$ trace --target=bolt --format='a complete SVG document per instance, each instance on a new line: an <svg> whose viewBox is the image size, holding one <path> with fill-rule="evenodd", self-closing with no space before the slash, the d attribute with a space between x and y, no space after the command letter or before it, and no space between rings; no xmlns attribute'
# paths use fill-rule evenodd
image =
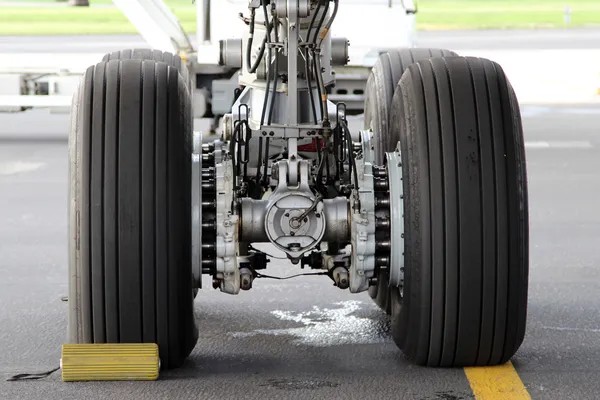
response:
<svg viewBox="0 0 600 400"><path fill-rule="evenodd" d="M242 290L246 291L251 289L252 287L252 279L248 278L250 277L244 276L246 277L243 277L240 283L240 286Z"/></svg>
<svg viewBox="0 0 600 400"><path fill-rule="evenodd" d="M285 217L290 217L290 214L289 213L285 213Z"/></svg>
<svg viewBox="0 0 600 400"><path fill-rule="evenodd" d="M308 219L306 216L303 221L306 223L307 221L308 223Z"/></svg>
<svg viewBox="0 0 600 400"><path fill-rule="evenodd" d="M295 232L290 232L290 236L295 236Z"/></svg>

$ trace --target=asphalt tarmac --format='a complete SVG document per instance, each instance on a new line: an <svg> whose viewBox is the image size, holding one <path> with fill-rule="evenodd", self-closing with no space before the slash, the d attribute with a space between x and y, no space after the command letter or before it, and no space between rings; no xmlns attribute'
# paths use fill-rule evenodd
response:
<svg viewBox="0 0 600 400"><path fill-rule="evenodd" d="M391 340L388 321L365 293L355 295L336 289L328 277L303 277L285 281L257 280L252 290L233 297L213 290L207 280L196 301L196 312L201 334L198 344L184 368L163 374L158 382L61 383L59 372L39 381L0 382L0 399L182 399L186 398L301 399L468 399L475 398L462 369L435 369L416 367L407 362ZM528 328L524 343L512 362L533 399L596 400L600 392L600 191L600 107L589 105L563 106L523 106L522 111L526 139L530 197L531 254ZM60 299L67 294L67 116L37 111L11 115L0 114L0 376L7 378L15 373L42 371L58 366L61 344L66 341L67 303ZM267 273L281 277L300 272L298 267L274 260ZM357 129L361 120L355 119L352 128Z"/></svg>

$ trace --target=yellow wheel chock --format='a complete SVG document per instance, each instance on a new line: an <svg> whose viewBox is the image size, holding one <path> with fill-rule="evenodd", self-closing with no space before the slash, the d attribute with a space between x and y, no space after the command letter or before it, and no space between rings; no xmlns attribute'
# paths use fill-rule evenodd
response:
<svg viewBox="0 0 600 400"><path fill-rule="evenodd" d="M158 347L155 343L143 343L139 344L63 344L60 365L62 372L62 381L105 381L128 380L155 380L159 377L160 363Z"/></svg>

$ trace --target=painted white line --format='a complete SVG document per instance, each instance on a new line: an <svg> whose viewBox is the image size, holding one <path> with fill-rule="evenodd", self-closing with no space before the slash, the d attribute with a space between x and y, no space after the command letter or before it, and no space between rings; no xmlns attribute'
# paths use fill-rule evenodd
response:
<svg viewBox="0 0 600 400"><path fill-rule="evenodd" d="M38 169L45 165L44 163L38 163L24 162L19 161L15 162L8 162L0 163L0 175L12 175L25 172L30 172Z"/></svg>
<svg viewBox="0 0 600 400"><path fill-rule="evenodd" d="M579 328L563 327L559 327L543 326L544 329L556 331L576 332L595 333L600 333L600 329L588 328Z"/></svg>
<svg viewBox="0 0 600 400"><path fill-rule="evenodd" d="M529 149L547 149L551 148L558 149L588 149L594 147L592 143L588 141L530 141L525 143L525 147Z"/></svg>
<svg viewBox="0 0 600 400"><path fill-rule="evenodd" d="M550 148L550 146L549 142L526 142L525 144L525 148Z"/></svg>
<svg viewBox="0 0 600 400"><path fill-rule="evenodd" d="M600 107L580 107L576 106L562 107L557 107L537 105L521 105L521 118L535 118L550 114L583 115L592 115L590 116L600 115Z"/></svg>

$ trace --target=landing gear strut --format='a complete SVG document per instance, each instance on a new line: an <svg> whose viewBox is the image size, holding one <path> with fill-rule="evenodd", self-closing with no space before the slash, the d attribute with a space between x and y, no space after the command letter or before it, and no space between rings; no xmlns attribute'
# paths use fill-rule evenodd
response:
<svg viewBox="0 0 600 400"><path fill-rule="evenodd" d="M211 276L214 288L229 295L253 289L253 282L267 266L270 256L252 245L269 244L294 263L330 277L338 288L353 293L367 292L391 318L393 340L409 359L418 365L439 366L496 365L513 357L524 339L528 288L528 206L526 169L520 113L515 94L501 67L494 62L437 49L403 49L381 54L367 85L364 130L350 132L344 104L333 104L326 95L335 81L333 47L330 31L340 0L314 2L306 0L249 0L249 32L239 46L223 46L223 59L242 64L239 77L241 91L229 115L224 115L222 139L204 144L200 133L193 133L188 74L177 56L149 51L121 52L89 68L74 99L70 152L70 319L70 340L76 343L157 342L163 368L180 366L197 342L198 334L193 312L194 295L202 288L202 274Z"/></svg>

